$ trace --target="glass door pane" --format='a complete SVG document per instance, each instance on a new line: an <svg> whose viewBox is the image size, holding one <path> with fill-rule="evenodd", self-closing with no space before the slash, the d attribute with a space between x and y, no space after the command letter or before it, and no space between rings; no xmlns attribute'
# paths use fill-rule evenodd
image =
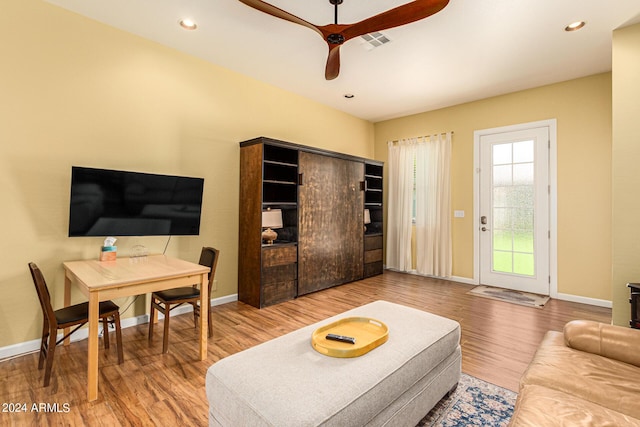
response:
<svg viewBox="0 0 640 427"><path fill-rule="evenodd" d="M494 144L492 147L492 220L492 272L516 274L526 276L535 276L535 226L534 210L535 200L535 146L533 140Z"/></svg>

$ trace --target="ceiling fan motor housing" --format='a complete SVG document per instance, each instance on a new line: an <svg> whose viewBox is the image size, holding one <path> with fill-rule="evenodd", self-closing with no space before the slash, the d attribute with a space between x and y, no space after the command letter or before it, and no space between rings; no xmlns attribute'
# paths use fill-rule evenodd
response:
<svg viewBox="0 0 640 427"><path fill-rule="evenodd" d="M342 44L345 42L345 38L342 34L332 33L334 34L329 34L327 37L327 41L332 44Z"/></svg>

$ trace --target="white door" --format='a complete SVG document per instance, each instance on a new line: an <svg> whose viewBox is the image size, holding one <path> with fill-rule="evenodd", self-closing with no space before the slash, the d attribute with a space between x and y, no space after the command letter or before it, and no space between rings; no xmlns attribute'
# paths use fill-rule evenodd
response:
<svg viewBox="0 0 640 427"><path fill-rule="evenodd" d="M536 127L528 129L481 135L479 144L480 164L479 230L480 250L480 284L494 286L535 293L549 295L550 273L549 267L550 227L549 201L550 197L549 176L549 127Z"/></svg>

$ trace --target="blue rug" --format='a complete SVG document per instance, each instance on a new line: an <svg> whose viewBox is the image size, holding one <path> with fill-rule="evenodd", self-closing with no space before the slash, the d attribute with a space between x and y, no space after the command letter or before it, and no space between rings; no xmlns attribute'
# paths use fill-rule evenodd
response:
<svg viewBox="0 0 640 427"><path fill-rule="evenodd" d="M489 383L468 375L462 374L457 388L451 396L443 398L420 422L417 426L428 427L497 426L507 426L512 415L517 393Z"/></svg>

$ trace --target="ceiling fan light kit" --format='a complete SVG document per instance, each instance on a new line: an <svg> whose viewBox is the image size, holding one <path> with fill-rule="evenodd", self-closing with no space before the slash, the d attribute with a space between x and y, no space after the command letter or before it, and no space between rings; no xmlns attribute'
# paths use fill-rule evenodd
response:
<svg viewBox="0 0 640 427"><path fill-rule="evenodd" d="M334 23L321 26L315 25L292 14L261 0L238 0L248 6L275 17L304 26L318 33L327 43L329 51L325 71L325 78L330 81L338 76L340 69L340 58L339 49L341 45L350 39L387 29L411 23L428 17L444 9L450 0L415 0L352 24L338 24L338 7L345 0L329 0L330 4L334 5L335 11Z"/></svg>

